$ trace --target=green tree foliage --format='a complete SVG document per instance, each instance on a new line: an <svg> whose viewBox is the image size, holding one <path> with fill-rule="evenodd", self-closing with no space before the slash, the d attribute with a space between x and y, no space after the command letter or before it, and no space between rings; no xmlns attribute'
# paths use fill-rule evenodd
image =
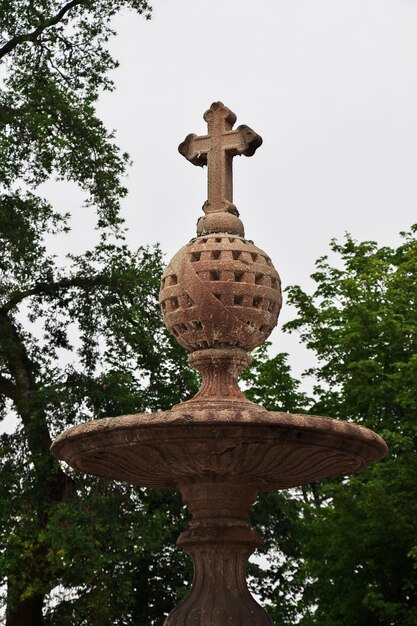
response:
<svg viewBox="0 0 417 626"><path fill-rule="evenodd" d="M311 401L305 393L300 390L300 382L292 376L287 353L279 353L270 358L269 354L272 342L266 341L252 353L253 363L242 374L241 379L246 387L245 394L252 401L260 404L269 411L286 411L294 413L304 413Z"/></svg>
<svg viewBox="0 0 417 626"><path fill-rule="evenodd" d="M122 183L129 157L121 153L94 110L100 90L114 88L107 73L118 65L104 45L112 34L111 19L123 7L150 16L145 0L0 0L2 81L0 94L0 407L2 419L11 412L19 419L16 433L2 435L0 453L0 583L7 596L7 626L141 624L157 624L182 592L189 564L173 545L185 521L183 508L176 494L150 493L123 485L92 479L63 469L49 453L50 442L59 431L81 420L168 407L191 393L196 379L185 364L185 357L163 330L156 300L162 260L159 249L130 251L124 243L118 204L126 191ZM72 181L85 192L87 206L97 214L97 245L60 265L47 248L51 238L69 230L69 220L61 207L53 207L40 195L39 184L52 179Z"/></svg>
<svg viewBox="0 0 417 626"><path fill-rule="evenodd" d="M257 558L250 564L251 588L265 606L277 625L291 625L295 623L298 615L298 599L302 589L299 572L302 555L301 533L302 529L302 491L296 489L285 492L261 492L251 514L251 522L263 540L263 546L257 553ZM262 405L269 411L305 413L310 401L306 394L300 390L300 383L292 376L287 353L279 353L270 357L271 345L268 341L253 352L253 363L241 374L246 397Z"/></svg>
<svg viewBox="0 0 417 626"><path fill-rule="evenodd" d="M16 198L30 207L36 201L26 190L35 188L52 176L76 182L88 195L88 202L95 206L100 216L99 225L115 226L120 220L118 216L119 200L127 191L120 182L128 160L127 154L122 154L112 140L113 138L96 115L94 107L100 91L114 89L108 73L117 66L117 61L110 56L105 44L112 35L111 20L122 8L130 8L149 17L149 8L145 0L73 0L66 2L59 0L0 0L0 20L2 27L0 38L0 59L3 65L3 81L0 93L0 179L2 200L14 206Z"/></svg>
<svg viewBox="0 0 417 626"><path fill-rule="evenodd" d="M310 373L318 380L311 412L349 420L373 429L386 439L389 449L387 458L355 476L314 486L314 498L307 499L303 510L302 555L303 598L300 607L304 615L300 623L306 626L412 626L417 624L417 278L417 226L408 233L403 233L403 243L397 248L379 247L373 242L356 243L349 235L343 243L332 242L333 261L324 256L317 263L317 270L312 276L316 283L315 293L310 297L298 287L289 288L289 302L298 309L298 317L286 325L287 330L298 330L303 341L317 356L317 365Z"/></svg>

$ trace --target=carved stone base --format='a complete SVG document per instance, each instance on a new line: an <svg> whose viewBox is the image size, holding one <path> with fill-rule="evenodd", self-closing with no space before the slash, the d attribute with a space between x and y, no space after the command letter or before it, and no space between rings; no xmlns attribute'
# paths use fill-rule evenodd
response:
<svg viewBox="0 0 417 626"><path fill-rule="evenodd" d="M219 349L205 349L191 353L188 359L189 363L201 373L201 387L194 397L187 401L174 406L172 410L182 411L192 409L198 409L210 407L230 409L240 407L244 409L250 407L258 409L262 408L248 400L240 389L238 383L239 374L252 362L252 357L244 350L237 348L223 348Z"/></svg>
<svg viewBox="0 0 417 626"><path fill-rule="evenodd" d="M183 499L193 516L188 530L181 534L177 543L190 554L194 563L194 580L190 594L168 617L163 626L273 626L271 619L250 594L246 582L246 567L249 556L262 542L246 520L252 503L256 500L258 489L254 484L238 484L230 482L198 482L180 486Z"/></svg>
<svg viewBox="0 0 417 626"><path fill-rule="evenodd" d="M365 428L349 423L316 416L269 412L248 402L240 401L233 379L234 359L220 354L212 361L230 372L231 381L228 388L232 395L233 409L222 407L221 401L212 395L217 379L209 377L201 397L183 404L183 408L159 413L131 415L98 420L73 427L60 435L53 443L52 450L56 457L74 468L90 474L111 478L142 486L179 490L193 517L189 529L181 535L178 542L193 558L195 569L193 588L185 601L168 616L164 626L274 626L269 617L250 595L245 582L246 559L261 542L247 521L249 510L259 490L281 489L356 472L386 455L386 445L380 437Z"/></svg>

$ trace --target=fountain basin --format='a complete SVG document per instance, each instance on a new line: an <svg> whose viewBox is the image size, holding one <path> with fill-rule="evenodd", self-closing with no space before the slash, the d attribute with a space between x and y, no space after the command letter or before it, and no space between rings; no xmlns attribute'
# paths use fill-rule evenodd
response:
<svg viewBox="0 0 417 626"><path fill-rule="evenodd" d="M175 490L185 483L204 478L220 481L237 477L258 485L259 490L284 489L331 477L347 475L361 470L384 456L388 448L380 436L363 427L343 421L317 416L266 411L255 406L243 408L174 410L154 413L144 413L97 420L70 428L57 437L52 446L53 455L76 469L89 474L123 481L140 486Z"/></svg>

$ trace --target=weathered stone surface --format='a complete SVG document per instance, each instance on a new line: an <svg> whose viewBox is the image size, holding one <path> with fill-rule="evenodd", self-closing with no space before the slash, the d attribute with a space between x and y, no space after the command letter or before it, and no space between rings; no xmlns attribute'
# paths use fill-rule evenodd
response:
<svg viewBox="0 0 417 626"><path fill-rule="evenodd" d="M262 343L271 333L277 322L282 302L280 278L268 255L249 241L239 237L219 233L215 235L196 238L186 245L173 257L163 275L161 283L160 302L166 326L175 336L178 342L189 351L205 348L232 346L250 350Z"/></svg>
<svg viewBox="0 0 417 626"><path fill-rule="evenodd" d="M262 543L247 521L250 506L260 490L282 489L359 471L385 454L386 446L379 436L360 426L317 416L269 412L249 402L238 409L219 408L221 402L206 401L204 408L185 407L160 413L131 415L94 421L68 430L57 438L53 445L53 453L80 471L143 486L179 490L193 517L189 529L180 536L178 542L192 557L195 569L193 585L190 594L167 618L164 626L272 626L272 620L250 595L246 582L246 565L248 557Z"/></svg>
<svg viewBox="0 0 417 626"><path fill-rule="evenodd" d="M193 516L189 529L181 534L177 543L190 554L193 560L195 571L192 591L185 602L172 611L164 626L221 626L236 624L243 626L273 626L272 620L249 593L246 582L246 565L248 557L262 543L259 537L245 520L257 495L257 488L248 482L244 484L209 482L183 484L181 491L183 499Z"/></svg>
<svg viewBox="0 0 417 626"><path fill-rule="evenodd" d="M233 188L232 165L233 157L239 155L252 156L262 143L262 138L246 125L242 125L233 131L233 126L236 121L236 115L221 102L216 102L203 114L208 126L208 135L200 136L189 134L179 147L179 152L195 165L202 166L207 165L208 171L208 197L203 208L205 213L226 212L237 215L236 208L233 203Z"/></svg>
<svg viewBox="0 0 417 626"><path fill-rule="evenodd" d="M350 423L317 416L270 412L255 406L239 410L223 409L207 404L205 408L139 414L97 420L68 429L55 440L52 449L56 456L82 472L120 480L142 486L180 490L183 484L209 479L218 482L232 480L244 484L248 481L260 490L288 488L335 476L342 476L358 471L385 455L386 446L380 437L367 429Z"/></svg>
<svg viewBox="0 0 417 626"><path fill-rule="evenodd" d="M189 362L202 373L201 387L195 397L164 412L130 415L94 421L69 429L56 438L52 446L53 455L81 471L142 486L178 490L194 516L189 527L177 541L192 557L196 568L191 593L167 618L164 626L272 626L272 620L250 595L245 580L246 559L261 542L246 519L259 491L286 488L357 472L385 455L387 448L380 436L358 425L317 416L269 412L245 398L238 386L238 376L252 359L247 353L267 338L277 322L282 300L279 277L268 255L244 238L243 227L232 198L232 157L238 154L252 155L263 140L245 125L233 130L235 115L221 103L214 103L206 113L208 136L189 135L179 148L181 153L195 165L208 165L208 199L203 208L206 214L197 225L197 237L175 255L162 276L160 302L167 327L190 353Z"/></svg>

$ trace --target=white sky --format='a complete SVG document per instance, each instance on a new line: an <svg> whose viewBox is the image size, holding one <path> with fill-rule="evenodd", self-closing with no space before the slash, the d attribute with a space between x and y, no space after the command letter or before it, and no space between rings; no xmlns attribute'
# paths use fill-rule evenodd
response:
<svg viewBox="0 0 417 626"><path fill-rule="evenodd" d="M114 21L119 36L111 42L111 50L121 63L114 75L116 91L101 98L98 111L108 128L115 129L118 143L134 160L127 183L130 192L122 207L130 232L128 239L132 247L158 241L169 257L195 234L195 224L206 196L206 171L191 165L176 150L188 133L205 134L206 126L201 116L213 101L221 100L238 115L237 125L247 124L263 137L264 143L252 158L234 158L234 199L246 228L246 236L269 253L285 285L297 283L310 290L314 260L327 252L331 237L341 238L347 230L358 240L371 239L385 245L399 244L399 231L408 229L417 219L417 0L192 0L155 0L153 19L149 22L126 11ZM73 211L74 232L64 241L53 243L57 252L80 251L92 244L88 213L80 208L82 195L59 183L46 189L56 206ZM276 350L290 351L293 369L298 375L311 361L295 337L283 336L278 327L271 336ZM280 322L290 319L292 314L285 303Z"/></svg>
<svg viewBox="0 0 417 626"><path fill-rule="evenodd" d="M347 230L358 240L371 239L387 245L399 244L399 231L408 229L417 219L417 2L413 0L258 0L155 0L153 18L149 23L127 12L114 23L119 35L110 45L121 66L115 73L116 91L101 98L99 112L109 128L115 128L118 144L130 153L134 162L127 182L130 193L123 206L130 232L129 240L132 245L160 242L169 257L195 234L195 224L206 196L206 171L189 164L176 150L188 133L205 134L206 128L202 115L214 100L221 100L238 115L237 124L246 123L262 136L265 142L252 158L234 158L234 199L246 228L246 236L270 254L285 285L296 283L311 288L309 277L316 259L327 252L331 237L341 238ZM272 335L275 349L289 351L297 374L304 368L305 352L297 346L297 338L284 337L277 328ZM292 317L284 303L281 322Z"/></svg>
<svg viewBox="0 0 417 626"><path fill-rule="evenodd" d="M133 244L159 241L170 256L194 234L194 227L206 195L206 172L193 166L177 153L177 145L190 132L205 133L206 125L201 116L213 100L221 100L239 116L237 124L246 123L263 136L264 144L252 158L235 158L235 200L245 224L247 236L270 253L285 283L306 281L315 258L326 251L330 237L342 237L346 229L359 239L370 238L383 243L397 243L397 233L417 219L417 2L411 0L262 0L256 3L245 0L161 0L156 2L151 23L126 14L115 22L119 35L111 47L121 64L115 75L117 90L101 99L99 112L109 127L116 129L118 143L131 154L134 164L128 182L130 194L124 205Z"/></svg>

